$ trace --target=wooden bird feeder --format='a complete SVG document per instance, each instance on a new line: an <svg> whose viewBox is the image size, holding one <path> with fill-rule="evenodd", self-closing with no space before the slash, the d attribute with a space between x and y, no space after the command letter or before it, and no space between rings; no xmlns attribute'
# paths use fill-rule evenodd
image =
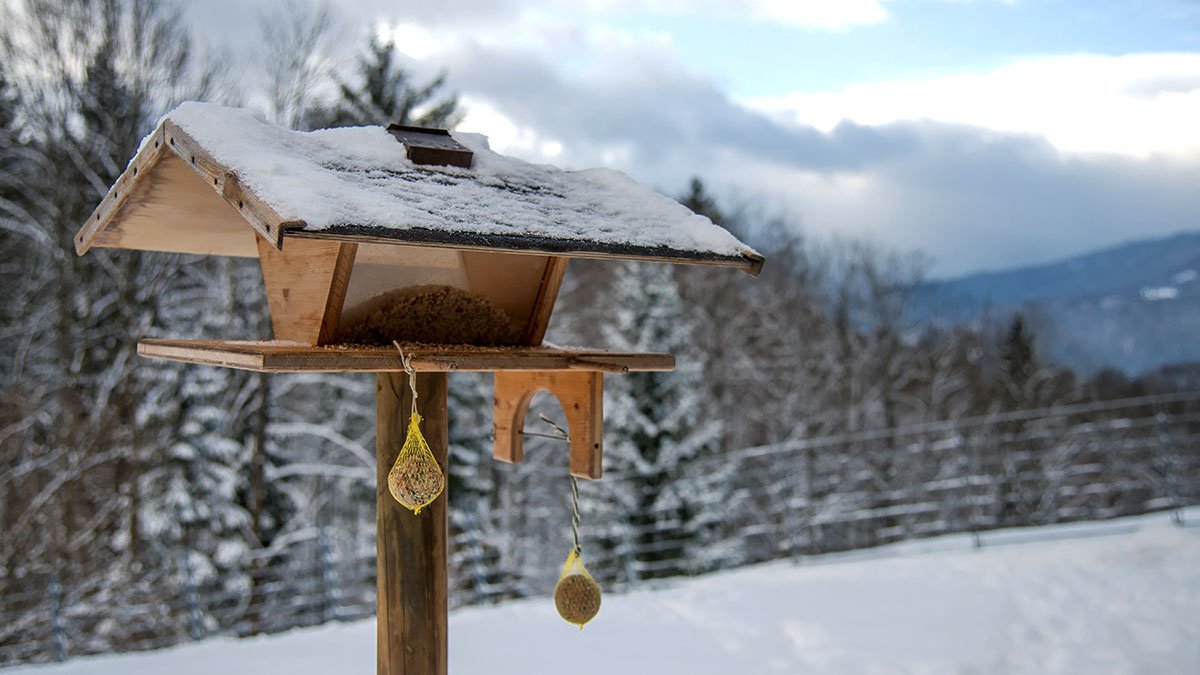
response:
<svg viewBox="0 0 1200 675"><path fill-rule="evenodd" d="M706 219L614 171L567 172L494 154L481 136L393 125L299 133L268 124L247 110L187 102L166 116L149 136L74 239L78 255L98 247L259 258L274 335L273 341L141 339L137 352L144 357L265 372L377 372L377 459L378 673L391 675L447 673L447 498L439 498L418 516L406 511L390 497L385 479L404 439L412 399L402 361L394 345L341 345L346 327L378 311L381 300L415 288L442 287L486 300L505 320L507 345L426 344L419 336L401 336L415 377L426 439L445 472L447 453L447 371L494 371L495 459L521 462L523 420L535 392L548 389L560 401L569 422L571 474L597 480L601 472L603 374L673 369L673 355L556 348L542 343L569 258L627 259L730 266L757 276L764 258Z"/></svg>

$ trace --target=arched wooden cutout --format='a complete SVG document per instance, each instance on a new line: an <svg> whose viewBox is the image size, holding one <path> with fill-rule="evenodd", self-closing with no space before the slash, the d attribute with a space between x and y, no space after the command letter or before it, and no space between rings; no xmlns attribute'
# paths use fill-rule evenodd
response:
<svg viewBox="0 0 1200 675"><path fill-rule="evenodd" d="M542 390L549 391L559 400L567 419L570 444L570 474L581 478L596 479L601 478L603 406L603 373L595 371L511 371L494 373L494 420L495 442L493 455L496 460L519 464L523 459L523 428L529 406L535 394Z"/></svg>

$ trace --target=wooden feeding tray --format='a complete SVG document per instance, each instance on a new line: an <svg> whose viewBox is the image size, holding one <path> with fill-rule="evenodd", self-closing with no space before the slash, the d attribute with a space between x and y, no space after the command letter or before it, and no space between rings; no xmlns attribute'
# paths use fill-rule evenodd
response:
<svg viewBox="0 0 1200 675"><path fill-rule="evenodd" d="M443 373L453 371L495 372L494 423L494 459L516 464L523 460L523 423L534 394L548 390L558 399L567 418L569 433L569 471L578 478L599 479L602 474L602 427L603 373L625 373L633 371L669 371L675 367L674 355L659 353L634 353L552 347L484 347L465 345L401 344L413 372ZM338 345L316 346L286 341L197 340L145 338L138 343L138 355L147 358L263 372L405 372L400 352L394 346Z"/></svg>
<svg viewBox="0 0 1200 675"><path fill-rule="evenodd" d="M138 343L138 355L147 358L226 367L260 372L404 372L399 351L394 347L357 345L312 346L296 342L278 341L199 340L146 338ZM419 372L564 371L594 371L610 373L622 373L634 371L668 371L674 368L675 356L662 353L631 353L592 349L574 349L549 346L531 347L483 347L466 345L437 345L403 344L413 369Z"/></svg>

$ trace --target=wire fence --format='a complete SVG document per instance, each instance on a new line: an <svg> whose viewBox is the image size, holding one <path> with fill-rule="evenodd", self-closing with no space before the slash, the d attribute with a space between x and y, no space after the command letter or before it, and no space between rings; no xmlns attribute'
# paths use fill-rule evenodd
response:
<svg viewBox="0 0 1200 675"><path fill-rule="evenodd" d="M824 554L949 533L972 533L976 546L986 543L985 531L999 528L1104 519L1168 509L1181 523L1184 506L1200 504L1200 392L1030 410L887 429L868 430L743 449L699 460L672 481L646 482L644 476L609 474L599 483L581 483L585 554L590 569L607 591L619 591L668 577L697 574L769 560ZM251 552L238 573L220 575L194 568L186 550L172 562L117 581L98 576L66 586L55 573L7 581L0 589L0 666L61 660L88 654L152 649L218 635L244 636L369 617L375 613L375 558L371 537L319 529L290 547ZM523 499L533 481L564 479L561 468L531 464L523 477L479 502L451 508L451 607L491 603L510 598L548 594L570 541L569 489L560 501ZM652 504L647 513L623 517L614 504ZM665 491L693 489L688 499L661 499Z"/></svg>

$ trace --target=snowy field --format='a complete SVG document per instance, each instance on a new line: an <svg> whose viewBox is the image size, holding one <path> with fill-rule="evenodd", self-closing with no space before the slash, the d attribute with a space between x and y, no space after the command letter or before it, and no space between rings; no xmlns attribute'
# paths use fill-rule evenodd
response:
<svg viewBox="0 0 1200 675"><path fill-rule="evenodd" d="M582 632L558 619L548 598L459 611L451 615L450 672L457 674L664 675L717 675L774 673L1200 673L1200 522L1200 509L1186 513L1190 528L1176 527L1163 515L1079 525L998 532L986 536L984 549L972 550L969 537L957 535L793 563L772 563L607 598L597 619ZM81 659L60 665L20 668L6 672L45 675L195 675L372 673L374 669L374 623L365 621L248 640L218 639L146 654Z"/></svg>

